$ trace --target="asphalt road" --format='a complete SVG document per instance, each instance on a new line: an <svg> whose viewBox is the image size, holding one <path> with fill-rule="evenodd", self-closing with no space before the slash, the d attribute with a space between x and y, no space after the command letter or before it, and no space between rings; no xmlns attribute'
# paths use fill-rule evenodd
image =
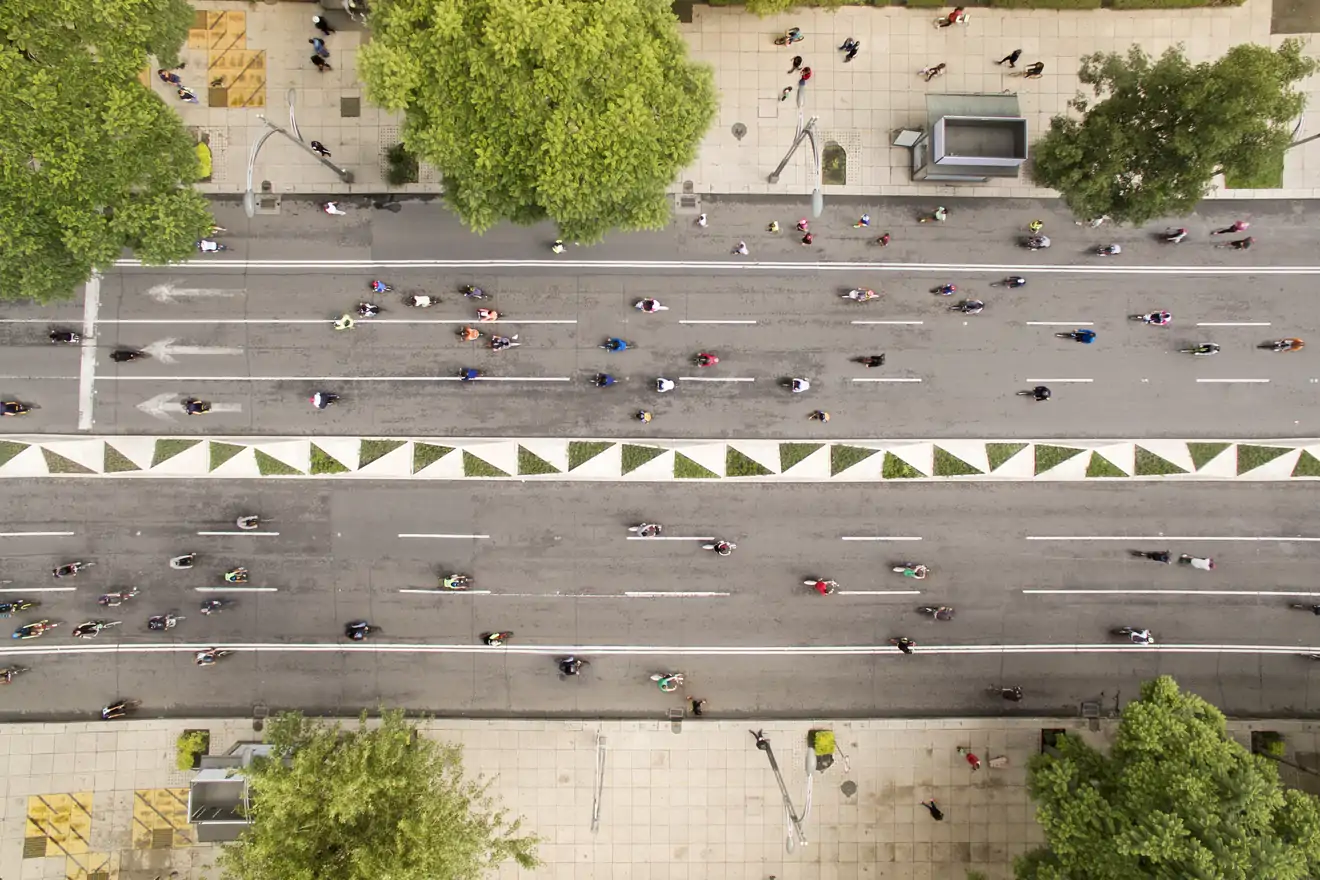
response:
<svg viewBox="0 0 1320 880"><path fill-rule="evenodd" d="M1284 335L1314 339L1315 315L1308 305L1316 267L1305 214L1288 205L1251 204L1259 246L1248 252L1215 250L1206 232L1233 219L1228 213L1185 221L1195 234L1180 246L1157 244L1150 230L1081 229L1030 204L954 204L948 223L917 225L918 205L874 209L871 229L852 230L853 209L831 206L812 249L764 232L760 221L774 215L790 230L793 207L763 203L707 203L711 224L701 229L682 217L666 231L622 237L554 259L541 241L549 231L501 228L480 239L457 229L434 204L334 218L315 211L242 223L238 211L220 211L233 250L166 271L123 268L104 277L93 308L81 302L45 309L7 305L0 314L0 396L38 404L21 427L34 432L340 434L692 437L1267 437L1316 435L1314 350L1276 355L1257 346ZM521 347L499 353L455 337L477 306L454 293L466 282L482 286L505 319L484 329L518 335ZM333 332L331 319L365 298L371 278L385 277L397 290L377 299L387 311L349 332ZM1013 245L1028 217L1044 216L1057 244L1049 252L1033 255ZM49 326L91 329L86 346L50 346L44 339ZM156 358L119 366L107 357L115 346L150 347ZM1127 315L1161 307L1175 314L1169 329L1137 325ZM212 401L216 411L204 418L184 418L178 402L190 395ZM343 395L336 409L315 412L306 400L315 389ZM880 290L882 299L862 306L839 297L854 285ZM969 317L947 311L963 294L986 302L984 313ZM1039 406L1013 394L1040 383L1054 389L1051 402ZM441 296L430 310L407 309L400 300L411 291ZM1223 346L1217 358L1195 358L1178 351L1205 340ZM1126 245L1118 259L1090 256L1086 248L1110 240ZM596 348L609 335L625 337L637 350L613 355ZM1053 335L1086 326L1099 334L1088 347ZM812 381L811 393L791 396L780 384L795 375ZM755 245L750 258L731 258L727 244L742 237ZM670 310L643 316L632 304L657 296ZM1029 277L1018 291L989 286L1009 272ZM700 350L718 354L720 365L703 371L690 363ZM880 228L894 230L895 243L883 249L866 244ZM455 380L460 367L480 368L486 378L463 386ZM619 385L597 390L588 382L600 370L616 375ZM658 376L679 380L678 389L661 397L652 389ZM852 359L882 352L886 367L868 370ZM828 427L806 421L815 408L833 414ZM950 299L929 292L944 281L960 287ZM648 427L630 418L643 407L657 415Z"/></svg>
<svg viewBox="0 0 1320 880"><path fill-rule="evenodd" d="M709 699L711 714L806 716L995 713L1076 714L1080 702L1131 698L1144 678L1167 672L1235 715L1313 715L1320 711L1320 665L1299 655L1320 649L1320 619L1287 605L1320 603L1313 573L1320 550L1310 491L1207 484L1129 487L1081 485L770 486L259 484L9 481L0 508L6 598L22 594L44 604L9 623L48 617L63 625L39 640L5 643L1 661L32 667L3 692L6 717L82 717L117 696L141 698L146 712L176 716L245 713L254 705L343 712L385 704L446 714L657 715L681 704L646 680L651 672L684 671L689 695ZM1133 548L1214 556L1214 573L1132 559ZM230 531L233 516L260 511L274 535L198 536L199 531ZM1159 648L1126 647L1107 630L1127 623L1152 629ZM125 621L90 643L69 636L75 623L97 618ZM560 680L553 659L572 650L593 663L579 679ZM341 628L353 619L370 619L382 632L364 646L347 643ZM221 571L240 563L251 569L253 593L221 589ZM190 650L215 645L238 652L212 669L193 668ZM470 572L476 583L466 594L434 592L437 574ZM136 585L142 593L123 609L98 609L97 594ZM625 527L643 519L665 523L667 540L630 540ZM173 610L187 617L169 635L146 631L146 617ZM98 564L71 581L49 578L52 566L78 558ZM990 684L1020 685L1028 698L1014 708L985 693ZM934 573L922 583L891 573L892 563L923 561ZM698 539L717 535L738 542L729 559L701 550ZM926 603L955 606L955 620L936 624L913 610ZM801 582L819 575L840 581L842 593L822 598ZM196 613L202 598L235 598L236 606L213 618ZM482 631L514 630L508 650L480 646ZM170 571L167 558L191 550L201 555L192 572ZM901 634L918 640L918 653L904 657L886 643Z"/></svg>

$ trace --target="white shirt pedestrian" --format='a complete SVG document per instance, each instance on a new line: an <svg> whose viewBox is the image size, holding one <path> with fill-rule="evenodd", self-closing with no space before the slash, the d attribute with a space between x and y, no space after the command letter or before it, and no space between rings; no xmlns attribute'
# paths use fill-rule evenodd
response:
<svg viewBox="0 0 1320 880"><path fill-rule="evenodd" d="M733 251L733 253L741 255L748 255L749 251L745 241L740 241Z"/></svg>
<svg viewBox="0 0 1320 880"><path fill-rule="evenodd" d="M697 219L697 225L703 228L707 226L707 214L702 212Z"/></svg>

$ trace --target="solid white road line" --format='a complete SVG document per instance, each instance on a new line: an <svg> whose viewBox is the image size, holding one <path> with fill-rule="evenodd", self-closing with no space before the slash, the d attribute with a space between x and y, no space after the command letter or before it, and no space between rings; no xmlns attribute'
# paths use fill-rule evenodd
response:
<svg viewBox="0 0 1320 880"><path fill-rule="evenodd" d="M626 591L621 596L628 598L707 598L728 597L732 593L716 591Z"/></svg>
<svg viewBox="0 0 1320 880"><path fill-rule="evenodd" d="M923 325L925 322L918 320L897 320L891 321L869 320L854 320L849 323L855 325Z"/></svg>
<svg viewBox="0 0 1320 880"><path fill-rule="evenodd" d="M400 589L398 593L412 594L449 595L455 596L472 595L491 595L493 591L485 590L455 590L437 589L434 588L430 589Z"/></svg>
<svg viewBox="0 0 1320 880"><path fill-rule="evenodd" d="M189 377L133 376L103 376L101 381L131 382L252 382L316 382L339 383L362 382L458 382L463 380L456 376L406 376L400 377L366 376L316 377L310 376L193 376ZM483 382L522 382L543 383L572 381L571 377L501 377L481 376L469 381ZM220 409L221 404L215 404L212 411L228 411Z"/></svg>
<svg viewBox="0 0 1320 880"><path fill-rule="evenodd" d="M1167 595L1244 596L1263 597L1286 596L1305 597L1320 596L1320 592L1278 590L1274 591L1167 589L1163 590L1128 589L1023 589L1022 594L1053 595Z"/></svg>
<svg viewBox="0 0 1320 880"><path fill-rule="evenodd" d="M1260 384L1270 383L1269 379L1248 378L1234 379L1208 379L1202 378L1196 380L1197 383L1210 384L1228 384L1237 383Z"/></svg>
<svg viewBox="0 0 1320 880"><path fill-rule="evenodd" d="M853 378L851 381L855 383L920 383L924 380L920 378L902 377L896 377L892 378Z"/></svg>
<svg viewBox="0 0 1320 880"><path fill-rule="evenodd" d="M491 535L485 534L455 534L433 533L400 533L396 536L402 539L416 538L429 539L489 539Z"/></svg>
<svg viewBox="0 0 1320 880"><path fill-rule="evenodd" d="M249 536L254 537L275 536L279 536L281 532L275 531L241 530L233 530L231 531L199 531L195 534L199 536Z"/></svg>
<svg viewBox="0 0 1320 880"><path fill-rule="evenodd" d="M752 383L756 379L748 377L729 377L725 378L717 377L702 377L680 376L678 381L689 382L707 382L718 383L722 382L743 383Z"/></svg>
<svg viewBox="0 0 1320 880"><path fill-rule="evenodd" d="M1085 321L1030 321L1024 323L1028 326L1093 326L1095 322Z"/></svg>
<svg viewBox="0 0 1320 880"><path fill-rule="evenodd" d="M100 303L100 274L94 271L85 284L85 301L83 319L79 384L79 401L78 430L83 431L91 430L93 423L96 362L97 349L95 341L96 327Z"/></svg>
<svg viewBox="0 0 1320 880"><path fill-rule="evenodd" d="M656 536L646 537L634 535L630 535L624 540L633 541L715 541L716 537L680 536Z"/></svg>
<svg viewBox="0 0 1320 880"><path fill-rule="evenodd" d="M759 322L755 320L680 320L679 324L704 325L755 325Z"/></svg>
<svg viewBox="0 0 1320 880"><path fill-rule="evenodd" d="M1198 541L1233 542L1237 541L1254 542L1320 542L1320 537L1286 536L1172 536L1164 535L1146 536L1134 535L1132 536L1026 536L1024 540L1033 541L1125 541L1132 542L1149 541L1153 542L1166 541Z"/></svg>
<svg viewBox="0 0 1320 880"><path fill-rule="evenodd" d="M879 596L902 595L920 595L922 591L916 590L886 590L868 591L846 590L838 590L836 595L845 596Z"/></svg>
<svg viewBox="0 0 1320 880"><path fill-rule="evenodd" d="M279 588L267 587L248 587L229 585L215 587L198 587L193 589L198 592L251 593L266 593L277 592Z"/></svg>
<svg viewBox="0 0 1320 880"><path fill-rule="evenodd" d="M33 531L31 532L8 532L0 533L0 538L19 537L62 537L75 535L77 533L70 531Z"/></svg>
<svg viewBox="0 0 1320 880"><path fill-rule="evenodd" d="M841 540L846 541L921 541L923 537L917 536L841 536Z"/></svg>
<svg viewBox="0 0 1320 880"><path fill-rule="evenodd" d="M334 318L270 318L162 319L117 319L98 320L101 325L312 325L320 324L328 326L333 323ZM354 329L380 324L391 325L416 325L423 324L446 325L518 324L537 325L574 325L578 323L576 319L534 319L518 320L507 318L492 322L478 322L475 318L457 319L387 319L380 317L356 320ZM53 324L50 319L0 319L0 324ZM746 323L742 322L724 322L729 323ZM84 338L91 338L89 333Z"/></svg>
<svg viewBox="0 0 1320 880"><path fill-rule="evenodd" d="M1271 322L1199 322L1194 325L1200 327L1266 327L1271 326Z"/></svg>
<svg viewBox="0 0 1320 880"><path fill-rule="evenodd" d="M0 588L0 593L20 593L24 594L29 593L62 592L67 592L76 591L77 587L49 587L35 588L30 587L26 588ZM7 585L13 581L5 581Z"/></svg>
<svg viewBox="0 0 1320 880"><path fill-rule="evenodd" d="M1027 378L1020 381L1027 382L1034 382L1073 383L1092 383L1095 381L1090 378Z"/></svg>

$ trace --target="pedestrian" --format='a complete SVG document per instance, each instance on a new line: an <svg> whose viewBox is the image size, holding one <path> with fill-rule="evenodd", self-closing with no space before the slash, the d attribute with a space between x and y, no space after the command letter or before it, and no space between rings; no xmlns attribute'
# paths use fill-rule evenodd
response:
<svg viewBox="0 0 1320 880"><path fill-rule="evenodd" d="M887 357L883 354L869 356L864 359L863 362L868 368L873 368L883 366Z"/></svg>
<svg viewBox="0 0 1320 880"><path fill-rule="evenodd" d="M315 54L323 58L330 58L330 53L323 39L319 38L310 38L308 41L313 47Z"/></svg>
<svg viewBox="0 0 1320 880"><path fill-rule="evenodd" d="M964 755L967 762L970 766L973 772L979 771L981 764L980 759L966 747L959 747L958 752Z"/></svg>
<svg viewBox="0 0 1320 880"><path fill-rule="evenodd" d="M934 66L919 71L919 74L924 76L926 82L929 82L934 77L942 74L946 68L947 64L942 62Z"/></svg>
<svg viewBox="0 0 1320 880"><path fill-rule="evenodd" d="M325 36L329 36L336 32L336 29L329 25L325 18L318 15L313 15L312 20L314 27L321 31Z"/></svg>
<svg viewBox="0 0 1320 880"><path fill-rule="evenodd" d="M870 221L869 213L863 213L857 222L854 223L854 228L864 228L869 227Z"/></svg>
<svg viewBox="0 0 1320 880"><path fill-rule="evenodd" d="M801 69L799 83L798 82L799 87L804 86L807 81L811 79L812 75L812 70L809 66Z"/></svg>
<svg viewBox="0 0 1320 880"><path fill-rule="evenodd" d="M158 75L161 80L167 84L173 84L177 86L182 86L181 78L176 73L162 69L158 69Z"/></svg>
<svg viewBox="0 0 1320 880"><path fill-rule="evenodd" d="M691 698L692 714L696 717L701 717L704 713L704 709L707 702L705 699Z"/></svg>
<svg viewBox="0 0 1320 880"><path fill-rule="evenodd" d="M1011 53L1000 60L995 62L996 65L1008 64L1010 68L1015 68L1015 64L1022 54L1022 48L1016 48Z"/></svg>
<svg viewBox="0 0 1320 880"><path fill-rule="evenodd" d="M744 255L748 255L749 252L745 241L740 241L733 250L733 254Z"/></svg>
<svg viewBox="0 0 1320 880"><path fill-rule="evenodd" d="M886 232L879 237L876 241L877 246L886 247L891 241L891 237L890 233Z"/></svg>
<svg viewBox="0 0 1320 880"><path fill-rule="evenodd" d="M796 225L796 229L801 232L809 232L809 223L807 219L803 218L798 221Z"/></svg>
<svg viewBox="0 0 1320 880"><path fill-rule="evenodd" d="M828 423L830 420L830 415L828 412L821 410L815 410L808 416L809 420L819 421L823 423Z"/></svg>
<svg viewBox="0 0 1320 880"><path fill-rule="evenodd" d="M1249 221L1237 220L1230 226L1223 229L1213 231L1210 235L1232 234L1246 230L1250 225Z"/></svg>
<svg viewBox="0 0 1320 880"><path fill-rule="evenodd" d="M959 6L945 18L938 19L934 25L938 28L948 27L955 24L965 24L968 19L963 7Z"/></svg>
<svg viewBox="0 0 1320 880"><path fill-rule="evenodd" d="M321 142L314 140L310 142L310 148L321 157L330 158L332 154Z"/></svg>
<svg viewBox="0 0 1320 880"><path fill-rule="evenodd" d="M845 63L851 62L856 56L859 50L859 44L855 44L846 54L844 60Z"/></svg>
<svg viewBox="0 0 1320 880"><path fill-rule="evenodd" d="M696 224L700 227L705 228L707 225L707 213L701 213L696 220Z"/></svg>
<svg viewBox="0 0 1320 880"><path fill-rule="evenodd" d="M844 60L845 63L850 62L858 53L860 46L860 42L849 36L839 48L846 53Z"/></svg>
<svg viewBox="0 0 1320 880"><path fill-rule="evenodd" d="M801 241L802 245L807 246L811 245L814 241L814 237L812 233L808 232L802 237Z"/></svg>
<svg viewBox="0 0 1320 880"><path fill-rule="evenodd" d="M780 102L786 101L793 91L792 87L786 87L782 89L782 90L779 98Z"/></svg>
<svg viewBox="0 0 1320 880"><path fill-rule="evenodd" d="M320 73L329 70L333 70L332 66L321 55L311 55L311 61Z"/></svg>
<svg viewBox="0 0 1320 880"><path fill-rule="evenodd" d="M780 231L780 225L777 220L770 222L767 228L767 231L773 234L778 234Z"/></svg>
<svg viewBox="0 0 1320 880"><path fill-rule="evenodd" d="M803 64L803 60L802 56L794 56L792 60L792 66L788 72L790 74L799 70Z"/></svg>
<svg viewBox="0 0 1320 880"><path fill-rule="evenodd" d="M179 86L176 93L181 100L192 103L199 103L197 96L185 87Z"/></svg>
<svg viewBox="0 0 1320 880"><path fill-rule="evenodd" d="M936 801L933 799L928 802L922 802L922 806L927 808L932 818L936 821L942 821L944 817L944 813L942 811L937 805Z"/></svg>
<svg viewBox="0 0 1320 880"><path fill-rule="evenodd" d="M1024 78L1041 78L1045 66L1043 62L1035 62L1025 69L1023 74Z"/></svg>

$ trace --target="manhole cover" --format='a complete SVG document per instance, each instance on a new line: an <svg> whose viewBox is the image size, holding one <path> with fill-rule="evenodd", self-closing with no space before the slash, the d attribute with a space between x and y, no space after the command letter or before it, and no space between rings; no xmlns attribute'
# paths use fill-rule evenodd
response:
<svg viewBox="0 0 1320 880"><path fill-rule="evenodd" d="M151 833L150 849L167 849L173 847L174 839L174 829L169 828L165 829L154 829Z"/></svg>
<svg viewBox="0 0 1320 880"><path fill-rule="evenodd" d="M741 140L747 133L747 128L745 124L741 123L735 123L732 127L731 131L736 140Z"/></svg>
<svg viewBox="0 0 1320 880"><path fill-rule="evenodd" d="M855 795L858 787L856 783L850 780L843 782L840 788L841 791L845 797L851 797Z"/></svg>
<svg viewBox="0 0 1320 880"><path fill-rule="evenodd" d="M361 101L360 97L341 97L341 118L356 118L361 116Z"/></svg>
<svg viewBox="0 0 1320 880"><path fill-rule="evenodd" d="M37 858L44 858L46 851L48 838L44 836L38 837L28 837L24 839L22 858L26 859Z"/></svg>

